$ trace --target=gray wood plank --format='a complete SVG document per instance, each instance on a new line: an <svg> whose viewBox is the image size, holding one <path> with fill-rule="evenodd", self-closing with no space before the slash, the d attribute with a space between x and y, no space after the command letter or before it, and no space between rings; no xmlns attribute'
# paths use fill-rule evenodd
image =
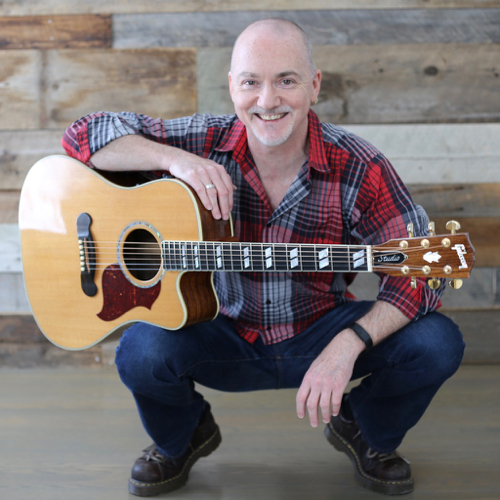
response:
<svg viewBox="0 0 500 500"><path fill-rule="evenodd" d="M50 130L0 130L0 185L2 190L19 190L29 169L37 161L43 157L53 154L63 154L64 151L61 145L61 140L64 130L61 128ZM70 125L69 121L66 126Z"/></svg>
<svg viewBox="0 0 500 500"><path fill-rule="evenodd" d="M248 24L265 17L286 17L301 25L310 36L314 45L388 44L451 43L500 43L500 37L500 9L476 9L408 10L394 9L390 10L325 10L303 11L296 10L274 11L205 12L160 14L118 14L113 17L114 39L113 46L117 48L148 47L231 47L237 36Z"/></svg>
<svg viewBox="0 0 500 500"><path fill-rule="evenodd" d="M493 44L475 45L434 44L390 45L375 44L366 46L316 46L314 52L317 67L323 71L322 88L318 103L314 108L322 120L339 124L368 124L478 122L499 122L500 116L498 46ZM234 109L228 93L227 74L229 70L231 48L205 48L198 51L198 107L201 112L232 113ZM447 156L441 160L442 167L449 171L447 163L454 155L450 149ZM404 151L408 137L404 137L399 149ZM479 159L488 159L488 151L484 151ZM415 173L420 174L417 164L410 167Z"/></svg>
<svg viewBox="0 0 500 500"><path fill-rule="evenodd" d="M0 82L2 83L0 95L0 129L37 129L40 124L40 72L43 56L39 51L30 50L16 51L6 51L0 50Z"/></svg>
<svg viewBox="0 0 500 500"><path fill-rule="evenodd" d="M363 9L414 9L418 8L433 9L476 8L495 8L500 6L500 0L349 0L311 0L306 3L302 0L203 0L150 0L146 2L134 3L121 0L108 0L104 3L99 0L87 0L83 2L76 0L24 0L20 2L16 0L3 0L0 6L0 15L11 16L36 15L50 15L56 12L60 14L103 13L131 13L190 12L229 11L252 10L278 10Z"/></svg>
<svg viewBox="0 0 500 500"><path fill-rule="evenodd" d="M98 51L70 50L48 52L46 75L46 121L42 128L64 128L84 114L100 110L116 111L131 110L157 117L170 118L194 113L196 109L196 96L195 51L191 49L149 49L105 50Z"/></svg>

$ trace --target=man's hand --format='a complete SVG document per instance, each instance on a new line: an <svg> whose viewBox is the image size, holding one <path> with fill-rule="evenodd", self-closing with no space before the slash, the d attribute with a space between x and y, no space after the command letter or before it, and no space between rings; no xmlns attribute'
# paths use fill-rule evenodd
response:
<svg viewBox="0 0 500 500"><path fill-rule="evenodd" d="M230 177L223 166L211 160L205 159L179 149L176 149L170 160L169 171L173 176L184 181L195 190L204 206L211 211L214 218L228 220L233 204L233 192L235 188Z"/></svg>
<svg viewBox="0 0 500 500"><path fill-rule="evenodd" d="M337 415L340 409L341 400L346 387L351 378L355 361L364 348L364 343L349 331L344 329L324 349L312 364L305 375L296 397L297 416L304 418L307 410L312 427L317 427L319 419L318 412L318 406L321 410L322 422L329 423L331 415Z"/></svg>
<svg viewBox="0 0 500 500"><path fill-rule="evenodd" d="M329 423L331 415L338 415L343 394L352 375L355 362L359 355L365 348L364 342L350 329L345 329L337 334L314 361L305 375L296 397L297 414L300 418L304 418L307 408L311 425L315 428L318 424L318 405L321 410L323 423ZM409 323L409 319L396 307L386 302L376 301L370 311L358 321L369 333L375 345Z"/></svg>

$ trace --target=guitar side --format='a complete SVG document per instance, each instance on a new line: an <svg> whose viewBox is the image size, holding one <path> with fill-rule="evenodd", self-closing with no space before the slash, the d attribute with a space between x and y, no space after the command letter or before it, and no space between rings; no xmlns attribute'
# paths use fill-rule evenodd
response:
<svg viewBox="0 0 500 500"><path fill-rule="evenodd" d="M142 321L175 330L192 323L213 319L218 311L218 302L213 286L211 273L203 272L194 273L171 271L163 273L160 265L157 273L144 280L129 273L127 269L117 265L125 256L122 243L129 234L143 233L159 245L162 240L222 240L231 238L231 223L214 220L209 212L203 208L195 194L183 183L170 179L164 179L133 187L122 187L112 183L74 159L56 155L42 159L33 166L25 180L21 194L19 213L19 222L24 275L27 294L34 317L45 336L58 347L75 350L87 348L101 341L118 328L128 323ZM89 230L93 243L85 248L83 260L88 262L89 256L85 252L95 253L95 273L92 280L95 285L95 294L89 295L82 287L80 261L82 250L77 228L77 220L82 213L89 215L91 220ZM117 304L122 304L122 309L116 310Z"/></svg>

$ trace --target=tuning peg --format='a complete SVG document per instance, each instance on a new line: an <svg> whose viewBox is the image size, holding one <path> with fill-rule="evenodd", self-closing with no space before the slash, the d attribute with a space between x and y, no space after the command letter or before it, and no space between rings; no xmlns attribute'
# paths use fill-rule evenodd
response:
<svg viewBox="0 0 500 500"><path fill-rule="evenodd" d="M414 224L412 223L408 223L407 228L407 230L409 238L413 238L414 236Z"/></svg>
<svg viewBox="0 0 500 500"><path fill-rule="evenodd" d="M435 236L435 223L431 221L428 225L429 233L431 237L434 236Z"/></svg>
<svg viewBox="0 0 500 500"><path fill-rule="evenodd" d="M416 289L417 287L417 281L415 277L412 277L411 280L411 287L412 289Z"/></svg>
<svg viewBox="0 0 500 500"><path fill-rule="evenodd" d="M461 279L454 279L449 281L449 286L454 289L459 289L461 288L463 284L463 280Z"/></svg>
<svg viewBox="0 0 500 500"><path fill-rule="evenodd" d="M461 226L457 221L452 220L448 222L447 221L446 228L447 230L451 231L451 234L456 234L457 231L460 230Z"/></svg>
<svg viewBox="0 0 500 500"><path fill-rule="evenodd" d="M440 288L441 282L440 280L435 278L430 278L427 283L430 289L431 288L433 290Z"/></svg>

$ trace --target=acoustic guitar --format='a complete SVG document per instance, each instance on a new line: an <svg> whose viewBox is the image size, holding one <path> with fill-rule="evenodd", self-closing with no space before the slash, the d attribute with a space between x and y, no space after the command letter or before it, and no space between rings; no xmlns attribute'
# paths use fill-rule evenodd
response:
<svg viewBox="0 0 500 500"><path fill-rule="evenodd" d="M29 171L21 191L19 219L24 278L31 309L40 329L51 342L62 348L76 350L93 346L127 323L142 321L173 330L195 323L213 319L218 313L219 305L212 281L213 272L377 272L414 279L424 276L432 287L440 286L437 278L450 278L456 286L458 279L469 277L474 261L474 250L466 233L456 234L457 223L451 224L451 234L398 239L376 246L352 245L244 243L234 240L231 221L218 221L205 209L192 189L177 179L161 179L134 186L121 186L70 157L55 155L40 160Z"/></svg>

